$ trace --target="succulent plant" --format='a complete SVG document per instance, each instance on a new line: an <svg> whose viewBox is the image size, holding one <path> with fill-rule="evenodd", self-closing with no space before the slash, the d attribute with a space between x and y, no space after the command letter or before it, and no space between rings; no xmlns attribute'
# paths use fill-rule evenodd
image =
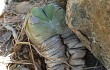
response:
<svg viewBox="0 0 110 70"><path fill-rule="evenodd" d="M80 41L75 34L71 31L70 31L65 22L65 10L57 5L53 3L49 3L51 4L46 4L40 7L36 7L32 9L28 16L30 16L29 17L26 23L25 30L27 35L33 44L37 46L36 47L43 56L45 58L45 62L47 65L47 70L79 70L83 70L84 64L85 66L85 61L81 59L85 56L86 53L85 50L83 46L80 42ZM67 51L70 55L68 56L66 55ZM69 65L73 66L74 67L69 67ZM83 54L82 56L80 55ZM78 53L77 51L78 49ZM77 69L78 67L79 69ZM70 39L71 38L73 39ZM73 55L74 54L76 55ZM81 62L83 63L80 63Z"/></svg>
<svg viewBox="0 0 110 70"><path fill-rule="evenodd" d="M40 7L37 7L33 8L31 12L30 13L30 18L28 19L28 23L26 25L26 30L29 30L26 32L30 32L27 34L32 34L36 39L37 37L36 41L40 43L47 39L48 38L52 36L57 34L61 34L65 29L66 31L66 27L67 27L65 23L65 12L62 8L57 5L52 4L48 4L48 5Z"/></svg>

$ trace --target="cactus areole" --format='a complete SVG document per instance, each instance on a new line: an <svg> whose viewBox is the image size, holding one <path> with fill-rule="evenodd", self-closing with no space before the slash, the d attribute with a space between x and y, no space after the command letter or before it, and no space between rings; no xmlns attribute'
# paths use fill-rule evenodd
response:
<svg viewBox="0 0 110 70"><path fill-rule="evenodd" d="M29 15L29 18L26 24L26 28L25 26L26 32L27 34L34 44L38 43L37 44L41 43L48 38L57 34L59 34L65 31L67 26L66 27L65 20L65 11L60 7L59 6L52 3L50 4L44 5L40 7L34 7L31 11Z"/></svg>

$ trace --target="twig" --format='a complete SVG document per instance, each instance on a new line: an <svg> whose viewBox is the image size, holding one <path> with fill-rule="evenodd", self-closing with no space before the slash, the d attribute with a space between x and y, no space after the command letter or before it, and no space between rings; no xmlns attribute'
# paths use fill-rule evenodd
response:
<svg viewBox="0 0 110 70"><path fill-rule="evenodd" d="M19 44L29 45L33 47L39 55L43 57L43 56L34 45L29 42L17 42L15 45L15 46Z"/></svg>
<svg viewBox="0 0 110 70"><path fill-rule="evenodd" d="M30 44L29 46L31 51L32 59L35 70L38 70L38 68L37 68L35 63L33 54L32 49Z"/></svg>
<svg viewBox="0 0 110 70"><path fill-rule="evenodd" d="M3 62L5 61L0 61L0 63L5 64L13 63L20 64L25 64L29 65L33 63L29 63L24 61L7 61Z"/></svg>
<svg viewBox="0 0 110 70"><path fill-rule="evenodd" d="M85 70L90 69L99 68L103 66L101 65L102 66L92 67L82 68Z"/></svg>
<svg viewBox="0 0 110 70"><path fill-rule="evenodd" d="M9 25L5 25L5 28L8 30L12 31L13 36L16 43L19 42L17 38L17 34L15 29Z"/></svg>

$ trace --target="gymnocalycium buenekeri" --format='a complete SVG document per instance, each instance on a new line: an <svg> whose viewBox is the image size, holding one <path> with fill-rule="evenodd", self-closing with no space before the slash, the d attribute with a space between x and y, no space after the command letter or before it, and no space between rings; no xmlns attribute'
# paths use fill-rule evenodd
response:
<svg viewBox="0 0 110 70"><path fill-rule="evenodd" d="M65 23L65 13L64 9L55 4L51 3L52 4L46 4L40 7L36 7L32 9L29 15L29 18L25 26L25 30L27 35L31 41L32 43L36 45L36 47L45 58L45 61L47 65L47 69L49 70L53 70L57 68L58 69L63 70L67 67L66 64L63 63L66 62L67 57L66 59L65 48L66 48L61 39L60 40L60 35L58 34L64 33L62 32L66 31L66 27L67 27ZM38 46L39 45L41 46Z"/></svg>
<svg viewBox="0 0 110 70"><path fill-rule="evenodd" d="M29 18L26 23L25 28L26 33L29 38L34 45L36 45L36 47L43 56L45 58L45 62L47 65L47 70L83 70L84 64L85 66L85 61L81 59L85 56L85 52L86 53L81 43L75 34L71 31L70 31L65 22L65 10L59 6L53 3L49 3L51 4L46 4L40 7L37 7L33 8L29 14ZM67 53L71 54L67 59ZM74 67L71 68L69 67L70 65ZM69 62L68 63L68 64L65 63ZM68 47L68 51L67 49ZM69 57L69 61L68 59Z"/></svg>
<svg viewBox="0 0 110 70"><path fill-rule="evenodd" d="M30 18L28 19L28 23L26 23L26 30L27 34L30 38L30 40L33 36L34 40L35 40L38 42L36 43L40 43L42 42L48 38L54 35L59 34L60 34L65 31L67 26L66 27L65 20L65 11L60 7L59 6L52 3L53 4L49 4L39 7L37 7L33 8L29 15L30 15Z"/></svg>

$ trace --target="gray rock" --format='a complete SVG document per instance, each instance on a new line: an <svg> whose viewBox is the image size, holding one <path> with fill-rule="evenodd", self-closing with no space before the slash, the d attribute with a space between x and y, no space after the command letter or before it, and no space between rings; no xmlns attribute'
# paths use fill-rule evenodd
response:
<svg viewBox="0 0 110 70"><path fill-rule="evenodd" d="M79 37L83 44L84 45L90 50L97 59L101 61L104 66L108 69L110 68L110 0L68 0L67 7L66 16L67 14L66 20L67 18L67 23L69 27L73 32L77 34L78 38Z"/></svg>

